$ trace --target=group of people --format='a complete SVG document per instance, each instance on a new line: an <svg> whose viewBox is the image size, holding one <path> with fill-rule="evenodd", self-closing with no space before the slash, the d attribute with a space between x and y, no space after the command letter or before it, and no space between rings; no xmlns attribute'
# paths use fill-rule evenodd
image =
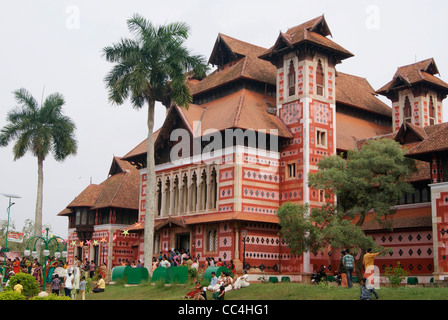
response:
<svg viewBox="0 0 448 320"><path fill-rule="evenodd" d="M63 288L66 296L72 297L72 292L75 288L78 293L80 299L85 300L85 294L87 283L86 279L94 277L98 269L98 280L97 285L93 288L92 292L103 292L105 288L105 281L107 270L105 262L101 267L97 267L92 259L89 263L87 258L82 262L75 256L73 265L69 265L66 261L58 260L54 257L49 257L44 268L35 257L32 261L27 257L20 258L16 257L14 260L8 259L5 264L5 271L3 281L8 285L9 279L13 276L19 273L24 273L32 275L40 287L44 282L51 285L51 293L59 295ZM21 291L18 285L17 290L14 288L17 292Z"/></svg>
<svg viewBox="0 0 448 320"><path fill-rule="evenodd" d="M361 293L360 300L371 300L372 294L378 299L378 295L376 291L373 286L374 262L375 257L384 252L386 249L379 252L373 253L371 248L367 248L365 255L364 253L362 264L363 264L364 272L361 282ZM341 252L341 259L339 265L339 270L341 277L341 286L351 288L353 285L353 273L355 266L356 262L354 256L351 254L349 248Z"/></svg>
<svg viewBox="0 0 448 320"><path fill-rule="evenodd" d="M215 272L211 272L211 279L210 284L206 287L202 286L199 281L196 281L195 286L191 291L187 293L184 297L185 298L196 300L207 300L207 292L212 292L214 300L224 300L225 293L231 290L237 290L249 286L248 277L247 275L239 276L235 273L232 277L229 272L222 272L218 278Z"/></svg>
<svg viewBox="0 0 448 320"><path fill-rule="evenodd" d="M171 249L166 253L160 252L157 258L153 256L152 267L152 272L158 267L163 267L167 268L169 267L186 266L195 269L199 272L199 266L198 262L196 258L192 258L188 252L183 249L179 250L175 249Z"/></svg>
<svg viewBox="0 0 448 320"><path fill-rule="evenodd" d="M43 269L37 258L35 258L31 261L28 257L24 257L21 259L17 257L13 259L8 258L6 262L4 267L5 267L4 277L3 278L3 282L7 283L10 278L16 274L20 273L24 273L32 275L35 278L39 285L42 285L43 281ZM61 261L61 265L63 265Z"/></svg>

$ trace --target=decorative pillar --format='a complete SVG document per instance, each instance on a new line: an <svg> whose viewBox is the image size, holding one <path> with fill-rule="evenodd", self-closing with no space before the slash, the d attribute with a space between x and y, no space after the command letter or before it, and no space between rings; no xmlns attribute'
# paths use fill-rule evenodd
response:
<svg viewBox="0 0 448 320"><path fill-rule="evenodd" d="M181 181L179 178L178 191L178 202L177 211L177 215L179 215L183 213L184 203L184 195L183 178ZM182 182L182 183L179 182L183 181Z"/></svg>
<svg viewBox="0 0 448 320"><path fill-rule="evenodd" d="M196 212L199 213L201 205L201 197L202 181L199 181L199 184L197 181L196 196ZM198 179L201 180L203 179Z"/></svg>
<svg viewBox="0 0 448 320"><path fill-rule="evenodd" d="M169 211L169 216L173 215L175 212L175 187L174 182L173 180L170 184L169 191L170 191L169 204L169 208L168 213Z"/></svg>
<svg viewBox="0 0 448 320"><path fill-rule="evenodd" d="M161 205L160 216L162 217L166 215L166 184L164 179L162 179L161 189L162 193L161 200Z"/></svg>

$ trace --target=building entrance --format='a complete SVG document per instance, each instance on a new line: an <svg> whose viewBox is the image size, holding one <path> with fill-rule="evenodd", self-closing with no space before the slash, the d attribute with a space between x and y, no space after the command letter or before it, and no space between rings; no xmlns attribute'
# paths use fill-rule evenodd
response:
<svg viewBox="0 0 448 320"><path fill-rule="evenodd" d="M190 252L190 233L179 233L181 234L177 234L176 245L176 249L180 250L184 249L186 252Z"/></svg>

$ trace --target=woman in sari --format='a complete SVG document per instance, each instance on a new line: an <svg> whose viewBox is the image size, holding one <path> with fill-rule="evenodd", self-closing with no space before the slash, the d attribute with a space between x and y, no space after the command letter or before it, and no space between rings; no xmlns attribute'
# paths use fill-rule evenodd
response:
<svg viewBox="0 0 448 320"><path fill-rule="evenodd" d="M36 261L33 265L31 272L33 277L34 277L39 285L43 284L42 283L42 270L40 264L37 262Z"/></svg>
<svg viewBox="0 0 448 320"><path fill-rule="evenodd" d="M201 293L202 291L202 287L199 281L196 281L195 286L192 290L185 295L184 298L191 299L191 298L195 298L196 295Z"/></svg>
<svg viewBox="0 0 448 320"><path fill-rule="evenodd" d="M20 261L18 257L17 256L14 260L13 265L13 270L15 274L18 274L20 271L21 266L20 265Z"/></svg>
<svg viewBox="0 0 448 320"><path fill-rule="evenodd" d="M45 278L47 283L51 283L52 279L52 276L54 271L57 266L58 268L58 261L53 256L47 263L46 271L46 275Z"/></svg>
<svg viewBox="0 0 448 320"><path fill-rule="evenodd" d="M103 277L101 278L106 279L107 271L106 262L103 261L102 265L99 269L99 274Z"/></svg>

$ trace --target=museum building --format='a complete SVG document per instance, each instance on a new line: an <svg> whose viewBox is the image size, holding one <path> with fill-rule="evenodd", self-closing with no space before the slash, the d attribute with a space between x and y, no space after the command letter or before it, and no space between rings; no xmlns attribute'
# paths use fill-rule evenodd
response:
<svg viewBox="0 0 448 320"><path fill-rule="evenodd" d="M188 109L172 105L167 111L165 122L155 133L156 199L154 253L165 252L173 248L186 250L204 266L207 257L234 262L240 272L244 268L247 272L288 275L299 281L322 265L326 265L330 274L338 269L340 249L328 250L315 254L291 255L285 240L280 237L277 210L283 203L292 202L320 206L326 202L324 190L312 190L308 185L308 173L318 171L318 161L324 156L343 154L352 149L361 148L366 141L380 137L397 141L409 150L407 156L415 159L418 171L410 180L415 190L414 194L405 194L396 206L392 231L387 230L372 219L364 225L364 231L373 237L379 245L392 249L387 255L377 257L375 263L381 270L400 262L409 273L424 282L432 278L442 279L448 272L447 252L448 224L448 125L442 121L442 102L448 94L448 85L436 76L439 72L433 58L398 68L388 84L375 91L365 78L337 71L336 66L354 55L330 39L331 33L323 15L278 34L272 47L267 49L219 33L208 62L216 69L202 80L189 78L187 83L194 98ZM126 263L143 259L143 241L146 186L146 139L124 156L113 158L108 179L99 185L91 184L57 215L68 217L69 243L69 263L75 256L99 262L105 261L109 268ZM392 102L390 107L379 99L378 94L386 97ZM188 144L178 139L177 133L188 136Z"/></svg>

